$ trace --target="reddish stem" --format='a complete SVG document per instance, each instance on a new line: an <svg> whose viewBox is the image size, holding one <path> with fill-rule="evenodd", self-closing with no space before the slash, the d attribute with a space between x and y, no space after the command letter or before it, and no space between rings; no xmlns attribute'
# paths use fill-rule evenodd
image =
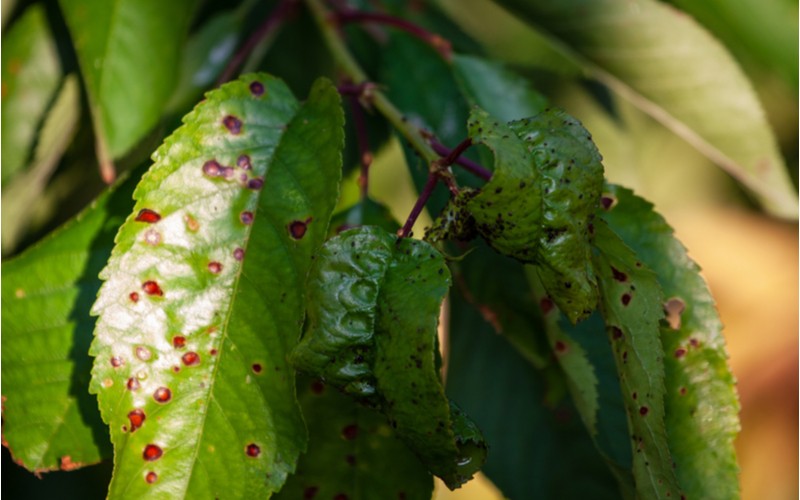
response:
<svg viewBox="0 0 800 500"><path fill-rule="evenodd" d="M431 172L428 177L419 197L416 202L404 225L397 233L400 238L409 237L411 236L411 229L416 221L425 205L429 199L439 179L438 174Z"/></svg>
<svg viewBox="0 0 800 500"><path fill-rule="evenodd" d="M428 31L404 19L387 14L375 12L368 12L349 9L343 9L336 12L336 19L340 24L356 22L370 22L382 24L395 27L404 31L432 46L446 60L451 60L452 54L452 48L450 42L439 35Z"/></svg>
<svg viewBox="0 0 800 500"><path fill-rule="evenodd" d="M356 133L356 137L360 158L361 169L359 179L360 194L362 199L366 198L368 194L369 168L373 159L372 153L369 149L369 145L367 129L362 107L357 95L350 95L349 99L354 126Z"/></svg>
<svg viewBox="0 0 800 500"><path fill-rule="evenodd" d="M446 165L458 164L466 170L483 179L489 181L492 176L492 172L471 160L460 156L463 151L472 144L470 139L461 142L455 149L451 150L431 137L428 137L428 141L434 151L438 154L444 157L442 161L450 161ZM470 142L465 146L461 147L464 143ZM457 152L454 156L452 155Z"/></svg>
<svg viewBox="0 0 800 500"><path fill-rule="evenodd" d="M279 28L288 15L294 11L298 0L282 0L278 5L251 36L247 40L244 44L234 55L228 63L216 82L218 86L230 80L249 55L263 39L267 37L274 31Z"/></svg>

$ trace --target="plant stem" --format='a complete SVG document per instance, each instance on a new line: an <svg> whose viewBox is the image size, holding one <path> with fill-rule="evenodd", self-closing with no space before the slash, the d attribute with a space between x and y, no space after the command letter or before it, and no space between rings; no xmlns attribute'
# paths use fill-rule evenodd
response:
<svg viewBox="0 0 800 500"><path fill-rule="evenodd" d="M368 195L369 170L373 157L370 151L365 119L361 105L356 95L349 95L349 99L359 152L361 168L359 179L360 196L364 200Z"/></svg>
<svg viewBox="0 0 800 500"><path fill-rule="evenodd" d="M272 35L281 25L286 18L295 8L298 0L282 0L278 5L251 36L247 40L244 44L233 56L217 80L217 85L220 85L230 80L239 68L245 61L250 53L258 46L261 41Z"/></svg>
<svg viewBox="0 0 800 500"><path fill-rule="evenodd" d="M435 172L431 171L421 192L419 197L416 202L404 225L397 233L400 238L409 237L411 236L411 230L413 226L424 207L431 195L439 179L439 175Z"/></svg>
<svg viewBox="0 0 800 500"><path fill-rule="evenodd" d="M329 11L323 4L321 0L304 0L318 25L325 41L335 60L341 69L354 84L358 85L368 82L367 76L346 46L337 28L336 16ZM371 96L371 103L411 145L430 166L440 158L423 137L418 128L407 122L402 114L388 99L383 93L375 89Z"/></svg>
<svg viewBox="0 0 800 500"><path fill-rule="evenodd" d="M467 158L466 158L457 155L451 164L458 164L466 170L475 175L487 181L490 180L493 174L491 171ZM431 137L430 136L429 141L434 151L444 157L450 157L454 150L451 150Z"/></svg>

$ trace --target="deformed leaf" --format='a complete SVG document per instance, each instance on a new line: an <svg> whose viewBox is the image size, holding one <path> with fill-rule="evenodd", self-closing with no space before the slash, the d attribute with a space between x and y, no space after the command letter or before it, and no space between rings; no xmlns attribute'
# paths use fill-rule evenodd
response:
<svg viewBox="0 0 800 500"><path fill-rule="evenodd" d="M345 392L385 413L398 436L421 460L431 472L441 477L453 489L466 481L482 466L483 460L476 448L486 450L480 436L452 412L439 379L436 346L439 309L450 283L450 276L441 254L426 242L398 237L379 228L366 226L344 232L328 241L317 257L309 279L309 329L291 357L298 368L318 376Z"/></svg>
<svg viewBox="0 0 800 500"><path fill-rule="evenodd" d="M664 355L659 338L659 321L663 316L661 291L656 277L601 219L595 222L597 252L592 257L601 292L600 308L604 318L607 332L615 358L631 435L634 479L638 496L642 498L680 498L682 492L675 474L664 422Z"/></svg>
<svg viewBox="0 0 800 500"><path fill-rule="evenodd" d="M739 429L738 416L739 404L735 389L735 382L728 365L721 323L708 288L700 275L698 266L687 256L685 248L674 236L672 229L650 204L627 189L611 185L606 189L617 201L603 217L648 266L656 272L665 297L664 307L668 316L661 323L661 342L663 346L666 384L666 427L677 476L687 498L738 498L738 469L733 442Z"/></svg>
<svg viewBox="0 0 800 500"><path fill-rule="evenodd" d="M90 353L95 357L91 390L98 394L103 419L110 425L115 451L115 469L109 492L110 498L151 496L190 497L264 497L280 488L306 444L306 433L295 395L294 375L285 358L299 339L304 313L304 285L312 256L323 242L338 192L340 178L343 117L336 89L325 79L315 83L305 104L298 104L284 83L266 74L247 75L208 94L153 156L155 163L135 190L136 207L117 235L115 249L101 276L105 281L92 311L99 316Z"/></svg>
<svg viewBox="0 0 800 500"><path fill-rule="evenodd" d="M309 431L309 450L300 459L296 473L289 477L286 484L275 498L291 500L305 498L347 498L352 500L417 499L430 499L433 488L433 478L417 458L396 436L383 415L372 409L366 408L317 379L299 377L298 382L298 394Z"/></svg>
<svg viewBox="0 0 800 500"><path fill-rule="evenodd" d="M591 222L600 199L603 177L601 158L588 133L577 120L558 110L546 110L531 118L510 122L507 126L493 120L485 112L474 110L468 126L471 138L488 146L495 154L495 172L490 180L468 205L476 221L477 229L496 250L524 262L536 264L541 280L552 299L573 323L585 317L597 306L597 287L590 264L591 242Z"/></svg>
<svg viewBox="0 0 800 500"><path fill-rule="evenodd" d="M100 197L88 208L61 228L17 257L2 264L2 356L3 444L8 447L16 461L31 471L40 472L62 469L67 470L94 463L111 456L111 446L94 397L88 393L91 359L87 354L95 321L88 314L100 286L97 275L110 255L116 230L130 210L132 193L139 176L133 175Z"/></svg>
<svg viewBox="0 0 800 500"><path fill-rule="evenodd" d="M1 175L3 185L16 173L26 165L41 121L57 90L61 79L61 72L57 49L51 35L43 6L36 4L29 7L3 35L2 54L2 80L3 84L2 99L2 166Z"/></svg>

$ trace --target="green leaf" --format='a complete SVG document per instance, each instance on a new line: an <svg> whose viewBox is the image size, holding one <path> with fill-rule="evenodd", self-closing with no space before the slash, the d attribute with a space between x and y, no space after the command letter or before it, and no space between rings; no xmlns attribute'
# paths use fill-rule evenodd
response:
<svg viewBox="0 0 800 500"><path fill-rule="evenodd" d="M116 229L130 210L132 192L139 176L133 175L101 196L88 208L61 228L17 257L2 264L2 332L3 426L4 443L18 462L29 470L37 472L71 468L95 463L112 455L106 427L100 417L95 398L88 393L91 359L87 354L95 321L88 314L100 286L97 275L110 255Z"/></svg>
<svg viewBox="0 0 800 500"><path fill-rule="evenodd" d="M4 184L27 164L40 124L58 88L61 77L61 70L56 47L52 39L43 7L37 4L29 7L19 19L4 33L2 48L2 145L2 157L1 182Z"/></svg>
<svg viewBox="0 0 800 500"><path fill-rule="evenodd" d="M4 253L10 252L29 229L33 215L31 208L40 200L47 184L76 132L80 115L80 103L79 84L75 75L69 75L65 79L56 101L47 114L29 168L15 177L3 187L2 206L2 245Z"/></svg>
<svg viewBox="0 0 800 500"><path fill-rule="evenodd" d="M661 291L656 277L601 219L595 223L597 253L592 257L601 292L601 309L616 361L632 442L634 478L638 495L642 498L679 498L682 492L675 475L664 422L664 355L659 338L659 321L663 316Z"/></svg>
<svg viewBox="0 0 800 500"><path fill-rule="evenodd" d="M451 297L449 353L447 376L447 394L472 417L479 426L491 447L483 471L507 498L529 498L534 491L536 498L549 499L578 498L619 499L619 492L612 476L598 454L573 407L567 401L550 406L548 394L554 381L535 369L482 319L477 310L455 292Z"/></svg>
<svg viewBox="0 0 800 500"><path fill-rule="evenodd" d="M798 210L797 193L791 182L762 109L750 84L739 67L724 47L690 17L670 6L654 0L607 0L600 2L572 0L555 3L543 0L502 0L503 4L541 31L549 35L554 43L568 49L592 75L682 137L752 191L770 212L788 218L796 218Z"/></svg>
<svg viewBox="0 0 800 500"><path fill-rule="evenodd" d="M645 264L656 272L666 298L667 320L661 322L661 341L663 346L666 383L666 427L677 475L688 498L738 498L738 469L733 442L739 429L738 414L739 408L734 379L728 366L722 327L709 290L699 273L699 268L687 255L684 246L674 237L672 229L650 204L627 189L616 186L607 186L608 191L617 201L604 217L625 242L633 248Z"/></svg>
<svg viewBox="0 0 800 500"><path fill-rule="evenodd" d="M469 201L468 206L476 220L478 230L496 250L527 263L535 263L545 288L562 311L574 322L586 316L596 307L597 297L596 283L589 263L591 234L590 224L601 194L603 170L599 155L588 134L578 121L561 111L547 110L534 117L502 125L480 109L471 114L469 129L472 140L487 145L495 154L495 173L479 194Z"/></svg>
<svg viewBox="0 0 800 500"><path fill-rule="evenodd" d="M185 111L198 101L204 91L211 87L226 65L236 49L242 28L241 15L236 11L226 11L216 15L204 23L196 32L191 35L184 45L180 59L180 66L174 90L166 107L173 113Z"/></svg>
<svg viewBox="0 0 800 500"><path fill-rule="evenodd" d="M291 476L276 498L294 499L305 498L346 498L354 500L399 498L426 499L431 497L433 486L432 476L409 449L398 439L382 414L361 405L318 380L298 378L298 394L309 431L309 451L301 457L296 473Z"/></svg>
<svg viewBox="0 0 800 500"><path fill-rule="evenodd" d="M527 80L506 68L499 63L474 56L455 54L452 62L454 74L463 94L472 105L476 105L486 110L494 117L505 122L532 116L542 112L547 104L547 99L532 88Z"/></svg>
<svg viewBox="0 0 800 500"><path fill-rule="evenodd" d="M436 354L437 326L440 306L450 284L450 276L441 254L426 242L396 236L378 228L366 226L344 232L328 241L318 256L310 278L308 331L291 357L298 368L321 377L327 382L356 398L383 411L400 439L415 453L431 472L441 477L451 489L467 481L482 465L481 448L485 454L485 445L475 433L458 434L465 427L456 411L452 413L439 378Z"/></svg>
<svg viewBox="0 0 800 500"><path fill-rule="evenodd" d="M99 316L90 354L95 357L91 390L98 394L103 418L110 425L115 451L115 470L109 493L110 498L152 496L205 497L209 496L262 497L280 488L306 444L306 433L295 395L294 375L285 358L299 338L304 312L304 285L312 257L326 236L340 181L343 117L337 92L329 81L318 80L304 105L298 104L285 84L267 74L247 75L210 93L154 155L155 163L135 189L136 207L117 235L115 249L101 276L105 281L92 311Z"/></svg>
<svg viewBox="0 0 800 500"><path fill-rule="evenodd" d="M181 0L166 2L155 0L91 0L73 1L63 0L59 2L74 43L88 95L97 137L97 148L101 162L119 158L131 149L157 123L172 92L177 78L182 45L197 2L196 0Z"/></svg>

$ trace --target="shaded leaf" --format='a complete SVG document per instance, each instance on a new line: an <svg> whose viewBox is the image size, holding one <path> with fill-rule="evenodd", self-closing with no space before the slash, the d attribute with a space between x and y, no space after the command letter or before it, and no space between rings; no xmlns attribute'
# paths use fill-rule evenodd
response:
<svg viewBox="0 0 800 500"><path fill-rule="evenodd" d="M572 0L563 2L505 0L501 3L550 36L554 43L566 46L592 75L685 139L756 194L766 209L779 216L796 219L798 208L797 192L792 185L761 107L750 84L739 67L723 46L688 16L668 5L654 0L607 0L599 2Z"/></svg>
<svg viewBox="0 0 800 500"><path fill-rule="evenodd" d="M613 478L600 458L573 407L567 401L548 406L547 393L555 381L545 378L544 373L536 370L486 323L482 321L478 312L458 294L451 294L449 356L447 378L447 394L474 419L491 447L483 471L507 498L528 498L533 491L538 499L619 499L619 493Z"/></svg>
<svg viewBox="0 0 800 500"><path fill-rule="evenodd" d="M99 316L91 353L95 358L91 390L98 394L103 418L110 425L115 451L115 471L108 495L112 498L148 495L262 497L280 488L306 443L306 433L295 397L294 375L285 358L298 339L304 315L304 284L312 256L325 238L340 179L343 118L336 89L328 81L318 81L305 104L299 105L283 82L264 74L247 75L210 93L154 155L155 163L135 189L136 208L117 234L115 250L101 276L105 281L92 311Z"/></svg>
<svg viewBox="0 0 800 500"><path fill-rule="evenodd" d="M44 8L40 5L31 5L15 23L3 34L2 53L2 152L1 182L5 184L10 178L27 164L40 124L58 88L61 77L61 70L56 47L53 41L45 16Z"/></svg>
<svg viewBox="0 0 800 500"><path fill-rule="evenodd" d="M664 355L659 338L659 320L663 317L661 290L655 276L602 220L597 220L595 244L598 251L592 258L601 292L600 308L603 315L617 366L631 437L634 479L638 496L644 498L679 498L682 492L676 478L664 423Z"/></svg>
<svg viewBox="0 0 800 500"><path fill-rule="evenodd" d="M197 2L193 0L182 0L166 2L155 0L91 0L71 1L63 0L59 2L74 43L87 91L97 137L97 150L101 162L119 158L130 150L157 122L173 90L178 74L180 50Z"/></svg>
<svg viewBox="0 0 800 500"><path fill-rule="evenodd" d="M2 323L3 433L4 443L18 462L29 470L39 472L92 464L112 455L106 427L100 418L95 397L88 393L91 359L87 354L95 322L88 312L101 284L97 276L110 254L116 229L130 210L132 192L139 176L133 175L116 188L105 193L73 220L16 258L2 264Z"/></svg>
<svg viewBox="0 0 800 500"><path fill-rule="evenodd" d="M362 402L382 410L400 439L415 453L431 472L442 478L451 489L467 481L481 466L485 457L485 445L459 412L452 411L439 379L436 344L439 309L451 281L442 255L427 243L397 236L375 227L366 226L344 232L328 241L318 256L310 277L309 308L309 329L291 358L298 368L318 376Z"/></svg>
<svg viewBox="0 0 800 500"><path fill-rule="evenodd" d="M30 227L33 213L31 207L36 205L43 193L64 152L75 135L80 115L80 97L77 76L69 75L65 79L56 101L47 114L29 168L15 177L4 186L2 200L2 246L5 253L12 250Z"/></svg>
<svg viewBox="0 0 800 500"><path fill-rule="evenodd" d="M543 111L547 104L546 98L533 89L527 80L506 68L499 63L475 56L456 54L453 58L453 72L462 92L470 103L486 110L494 117L504 122L533 116Z"/></svg>
<svg viewBox="0 0 800 500"><path fill-rule="evenodd" d="M650 204L627 189L613 185L606 187L618 202L603 217L648 266L656 272L666 300L667 318L661 324L661 342L663 346L666 388L666 427L677 476L688 498L738 498L738 469L733 442L739 430L738 414L739 408L734 379L728 366L722 327L713 300L696 264L689 258L683 245L674 237L672 229Z"/></svg>
<svg viewBox="0 0 800 500"><path fill-rule="evenodd" d="M309 451L301 457L295 474L291 476L276 498L297 499L312 498L334 498L344 494L349 500L417 498L426 499L431 497L433 486L432 476L410 450L398 439L382 414L361 405L318 380L298 378L298 394L309 431Z"/></svg>

